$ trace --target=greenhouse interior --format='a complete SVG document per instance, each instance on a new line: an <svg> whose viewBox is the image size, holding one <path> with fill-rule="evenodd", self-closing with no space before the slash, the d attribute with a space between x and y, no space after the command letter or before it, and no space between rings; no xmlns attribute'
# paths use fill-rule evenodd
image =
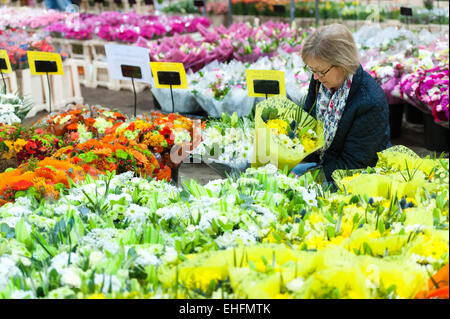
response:
<svg viewBox="0 0 450 319"><path fill-rule="evenodd" d="M0 0L0 299L222 299L356 299L449 299L449 0L180 0Z"/></svg>

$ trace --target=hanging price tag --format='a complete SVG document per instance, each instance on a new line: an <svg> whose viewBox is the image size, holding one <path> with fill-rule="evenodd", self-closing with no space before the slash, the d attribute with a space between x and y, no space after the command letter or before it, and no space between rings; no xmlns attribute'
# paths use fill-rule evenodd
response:
<svg viewBox="0 0 450 319"><path fill-rule="evenodd" d="M246 75L248 92L248 96L253 97L266 97L270 95L286 95L285 86L285 74L283 71L265 70L246 70Z"/></svg>
<svg viewBox="0 0 450 319"><path fill-rule="evenodd" d="M205 5L204 0L194 0L194 6L199 7L203 7Z"/></svg>
<svg viewBox="0 0 450 319"><path fill-rule="evenodd" d="M283 14L286 13L286 7L283 5L273 5L274 12L277 13Z"/></svg>
<svg viewBox="0 0 450 319"><path fill-rule="evenodd" d="M142 75L141 68L137 66L123 65L121 65L122 76L127 77L137 79L142 79Z"/></svg>
<svg viewBox="0 0 450 319"><path fill-rule="evenodd" d="M412 16L412 8L406 7L401 7L400 10L400 14L404 16Z"/></svg>
<svg viewBox="0 0 450 319"><path fill-rule="evenodd" d="M186 75L183 63L159 62L150 62L151 67L154 80L155 84L155 88L163 88L184 89L188 88Z"/></svg>
<svg viewBox="0 0 450 319"><path fill-rule="evenodd" d="M0 72L5 73L12 73L12 69L10 63L9 57L6 50L0 50Z"/></svg>
<svg viewBox="0 0 450 319"><path fill-rule="evenodd" d="M123 45L109 44L105 45L105 49L110 77L113 79L122 80L129 80L132 78L137 81L142 82L151 83L151 73L149 67L148 68L150 62L149 57L148 49L140 47Z"/></svg>
<svg viewBox="0 0 450 319"><path fill-rule="evenodd" d="M28 60L30 68L31 75L43 75L47 74L52 75L64 75L64 68L63 70L61 55L57 53L46 52L34 51L27 51Z"/></svg>

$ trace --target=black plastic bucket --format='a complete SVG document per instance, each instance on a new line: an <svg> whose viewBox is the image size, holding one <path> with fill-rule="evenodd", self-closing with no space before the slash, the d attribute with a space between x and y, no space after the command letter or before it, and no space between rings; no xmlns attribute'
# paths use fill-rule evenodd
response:
<svg viewBox="0 0 450 319"><path fill-rule="evenodd" d="M403 119L404 106L403 102L398 104L389 104L389 114L390 132L390 136L392 140L401 136L401 132Z"/></svg>
<svg viewBox="0 0 450 319"><path fill-rule="evenodd" d="M429 150L437 152L449 152L449 129L441 126L435 123L433 115L428 113L424 113L424 129L425 147Z"/></svg>
<svg viewBox="0 0 450 319"><path fill-rule="evenodd" d="M408 103L407 105L406 103L406 108L405 113L406 119L409 123L416 124L424 124L424 121L423 112L417 108L412 105Z"/></svg>

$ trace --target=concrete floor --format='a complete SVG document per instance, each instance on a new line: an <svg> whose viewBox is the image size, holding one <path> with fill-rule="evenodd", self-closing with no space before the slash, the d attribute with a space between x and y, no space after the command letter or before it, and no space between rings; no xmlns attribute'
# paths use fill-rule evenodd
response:
<svg viewBox="0 0 450 319"><path fill-rule="evenodd" d="M97 88L95 89L82 87L82 94L84 98L84 103L91 105L101 105L113 109L117 109L128 115L133 115L134 107L134 96L132 92L127 90L117 91L113 91L103 88ZM402 132L400 137L392 140L392 145L405 145L421 156L431 155L434 153L425 148L424 135L424 126L420 124L412 124L406 121L404 116L402 127ZM180 166L179 173L179 182L181 183L185 180L194 179L203 185L214 179L222 178L211 168L203 163L184 163ZM154 103L151 91L147 89L142 92L137 94L137 114L149 112L154 109ZM40 112L34 117L28 118L23 122L26 124L32 123L37 119L46 114L46 112Z"/></svg>

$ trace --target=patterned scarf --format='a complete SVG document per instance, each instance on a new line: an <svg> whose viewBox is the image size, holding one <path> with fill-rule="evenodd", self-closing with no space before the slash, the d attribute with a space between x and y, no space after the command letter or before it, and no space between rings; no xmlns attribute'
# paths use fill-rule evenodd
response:
<svg viewBox="0 0 450 319"><path fill-rule="evenodd" d="M334 138L347 101L352 82L353 74L349 77L334 94L322 85L320 87L317 98L316 111L316 118L324 123L324 129L325 145L320 156L321 160L325 151L325 150L329 148Z"/></svg>

